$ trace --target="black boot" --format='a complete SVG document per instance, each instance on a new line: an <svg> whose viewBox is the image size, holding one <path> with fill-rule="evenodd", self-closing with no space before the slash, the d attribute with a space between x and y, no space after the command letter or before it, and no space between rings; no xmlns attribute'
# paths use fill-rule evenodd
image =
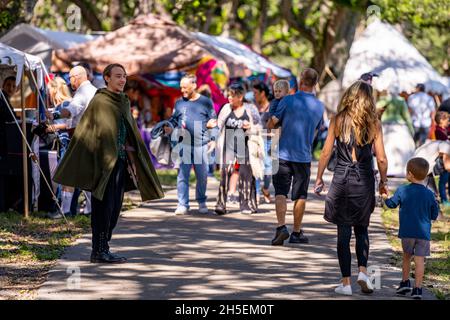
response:
<svg viewBox="0 0 450 320"><path fill-rule="evenodd" d="M99 242L98 251L93 251L91 255L90 262L93 263L122 263L127 262L125 258L114 255L109 252L109 247L107 242L106 235L105 233L101 233L99 237Z"/></svg>

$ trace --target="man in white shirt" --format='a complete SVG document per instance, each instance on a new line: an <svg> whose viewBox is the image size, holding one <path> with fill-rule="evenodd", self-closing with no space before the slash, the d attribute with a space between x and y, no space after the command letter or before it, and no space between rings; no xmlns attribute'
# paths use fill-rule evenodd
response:
<svg viewBox="0 0 450 320"><path fill-rule="evenodd" d="M68 130L71 137L75 129L90 102L98 89L88 80L88 74L86 69L81 66L76 66L69 71L69 78L72 89L76 91L68 107L61 110L61 112L46 112L47 117L51 120L57 120L63 118L71 119L71 126ZM70 210L72 215L75 215L77 211L78 198L80 194L80 189L75 189L74 193L66 196L72 199L71 209ZM84 210L84 215L89 215L91 212L91 196L90 192L86 192L86 206Z"/></svg>
<svg viewBox="0 0 450 320"><path fill-rule="evenodd" d="M438 158L442 158L442 166L441 170L445 170L450 171L450 141L443 141L435 140L433 141L429 141L417 149L414 154L414 157L420 157L425 159L429 164L429 170L428 175L426 181L426 185L438 196L438 191L435 182L434 176L436 173L435 167L438 162Z"/></svg>
<svg viewBox="0 0 450 320"><path fill-rule="evenodd" d="M416 88L416 93L412 94L408 99L408 104L410 111L415 131L414 138L417 148L424 143L428 136L431 125L436 111L436 107L434 99L425 92L425 88L424 84L418 84Z"/></svg>
<svg viewBox="0 0 450 320"><path fill-rule="evenodd" d="M47 116L49 119L70 118L72 119L72 128L76 127L89 103L95 94L97 89L88 79L87 71L84 67L80 66L76 66L70 70L69 77L72 89L76 90L75 91L73 98L69 106L63 109L60 113L56 112L52 113L47 112Z"/></svg>

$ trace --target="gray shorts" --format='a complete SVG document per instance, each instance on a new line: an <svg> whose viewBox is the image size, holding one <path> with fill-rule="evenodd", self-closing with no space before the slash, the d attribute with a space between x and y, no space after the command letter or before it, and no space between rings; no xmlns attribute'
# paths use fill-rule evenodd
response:
<svg viewBox="0 0 450 320"><path fill-rule="evenodd" d="M410 238L402 238L402 244L403 252L411 255L424 257L429 256L430 256L430 242L429 240Z"/></svg>

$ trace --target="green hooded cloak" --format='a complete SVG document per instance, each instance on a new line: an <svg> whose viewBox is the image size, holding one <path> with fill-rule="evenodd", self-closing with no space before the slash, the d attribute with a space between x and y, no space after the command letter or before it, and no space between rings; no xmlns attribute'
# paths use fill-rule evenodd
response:
<svg viewBox="0 0 450 320"><path fill-rule="evenodd" d="M135 121L131 115L129 98L123 93L115 93L105 89L99 89L87 107L75 131L68 148L54 175L54 181L65 186L77 187L83 190L91 191L96 198L102 200L107 183L118 158L118 135L120 122L122 115L125 120L128 141L135 147L136 170L139 190L143 201L159 199L165 196L147 150L143 142ZM136 189L127 171L126 174L125 191Z"/></svg>

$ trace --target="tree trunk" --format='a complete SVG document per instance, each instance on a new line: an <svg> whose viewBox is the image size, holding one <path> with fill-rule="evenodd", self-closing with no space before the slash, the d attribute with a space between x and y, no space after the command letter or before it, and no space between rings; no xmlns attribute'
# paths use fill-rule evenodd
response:
<svg viewBox="0 0 450 320"><path fill-rule="evenodd" d="M261 53L262 45L263 35L266 29L267 23L267 22L268 0L261 0L259 1L260 5L259 10L260 14L257 27L253 36L252 47L256 52Z"/></svg>
<svg viewBox="0 0 450 320"><path fill-rule="evenodd" d="M239 7L239 0L232 0L231 3L231 7L230 11L229 16L224 23L221 35L226 37L230 37L230 31L235 25L237 17L237 11ZM224 10L224 6L228 5L228 1L224 1L222 4L222 10Z"/></svg>
<svg viewBox="0 0 450 320"><path fill-rule="evenodd" d="M95 12L94 7L89 1L83 0L71 0L71 2L78 6L80 9L83 17L91 30L96 31L104 31L100 20L97 16Z"/></svg>
<svg viewBox="0 0 450 320"><path fill-rule="evenodd" d="M116 30L122 27L123 25L123 16L120 3L120 0L111 0L109 8L109 15L112 19L111 28L112 31Z"/></svg>
<svg viewBox="0 0 450 320"><path fill-rule="evenodd" d="M355 35L356 28L360 21L362 16L361 13L354 11L347 7L341 6L337 6L328 18L325 24L324 34L322 38L322 41L314 45L314 56L311 67L318 71L320 78L320 85L325 85L330 79L324 72L326 66L329 66L333 73L337 78L342 74L349 56L349 51Z"/></svg>

